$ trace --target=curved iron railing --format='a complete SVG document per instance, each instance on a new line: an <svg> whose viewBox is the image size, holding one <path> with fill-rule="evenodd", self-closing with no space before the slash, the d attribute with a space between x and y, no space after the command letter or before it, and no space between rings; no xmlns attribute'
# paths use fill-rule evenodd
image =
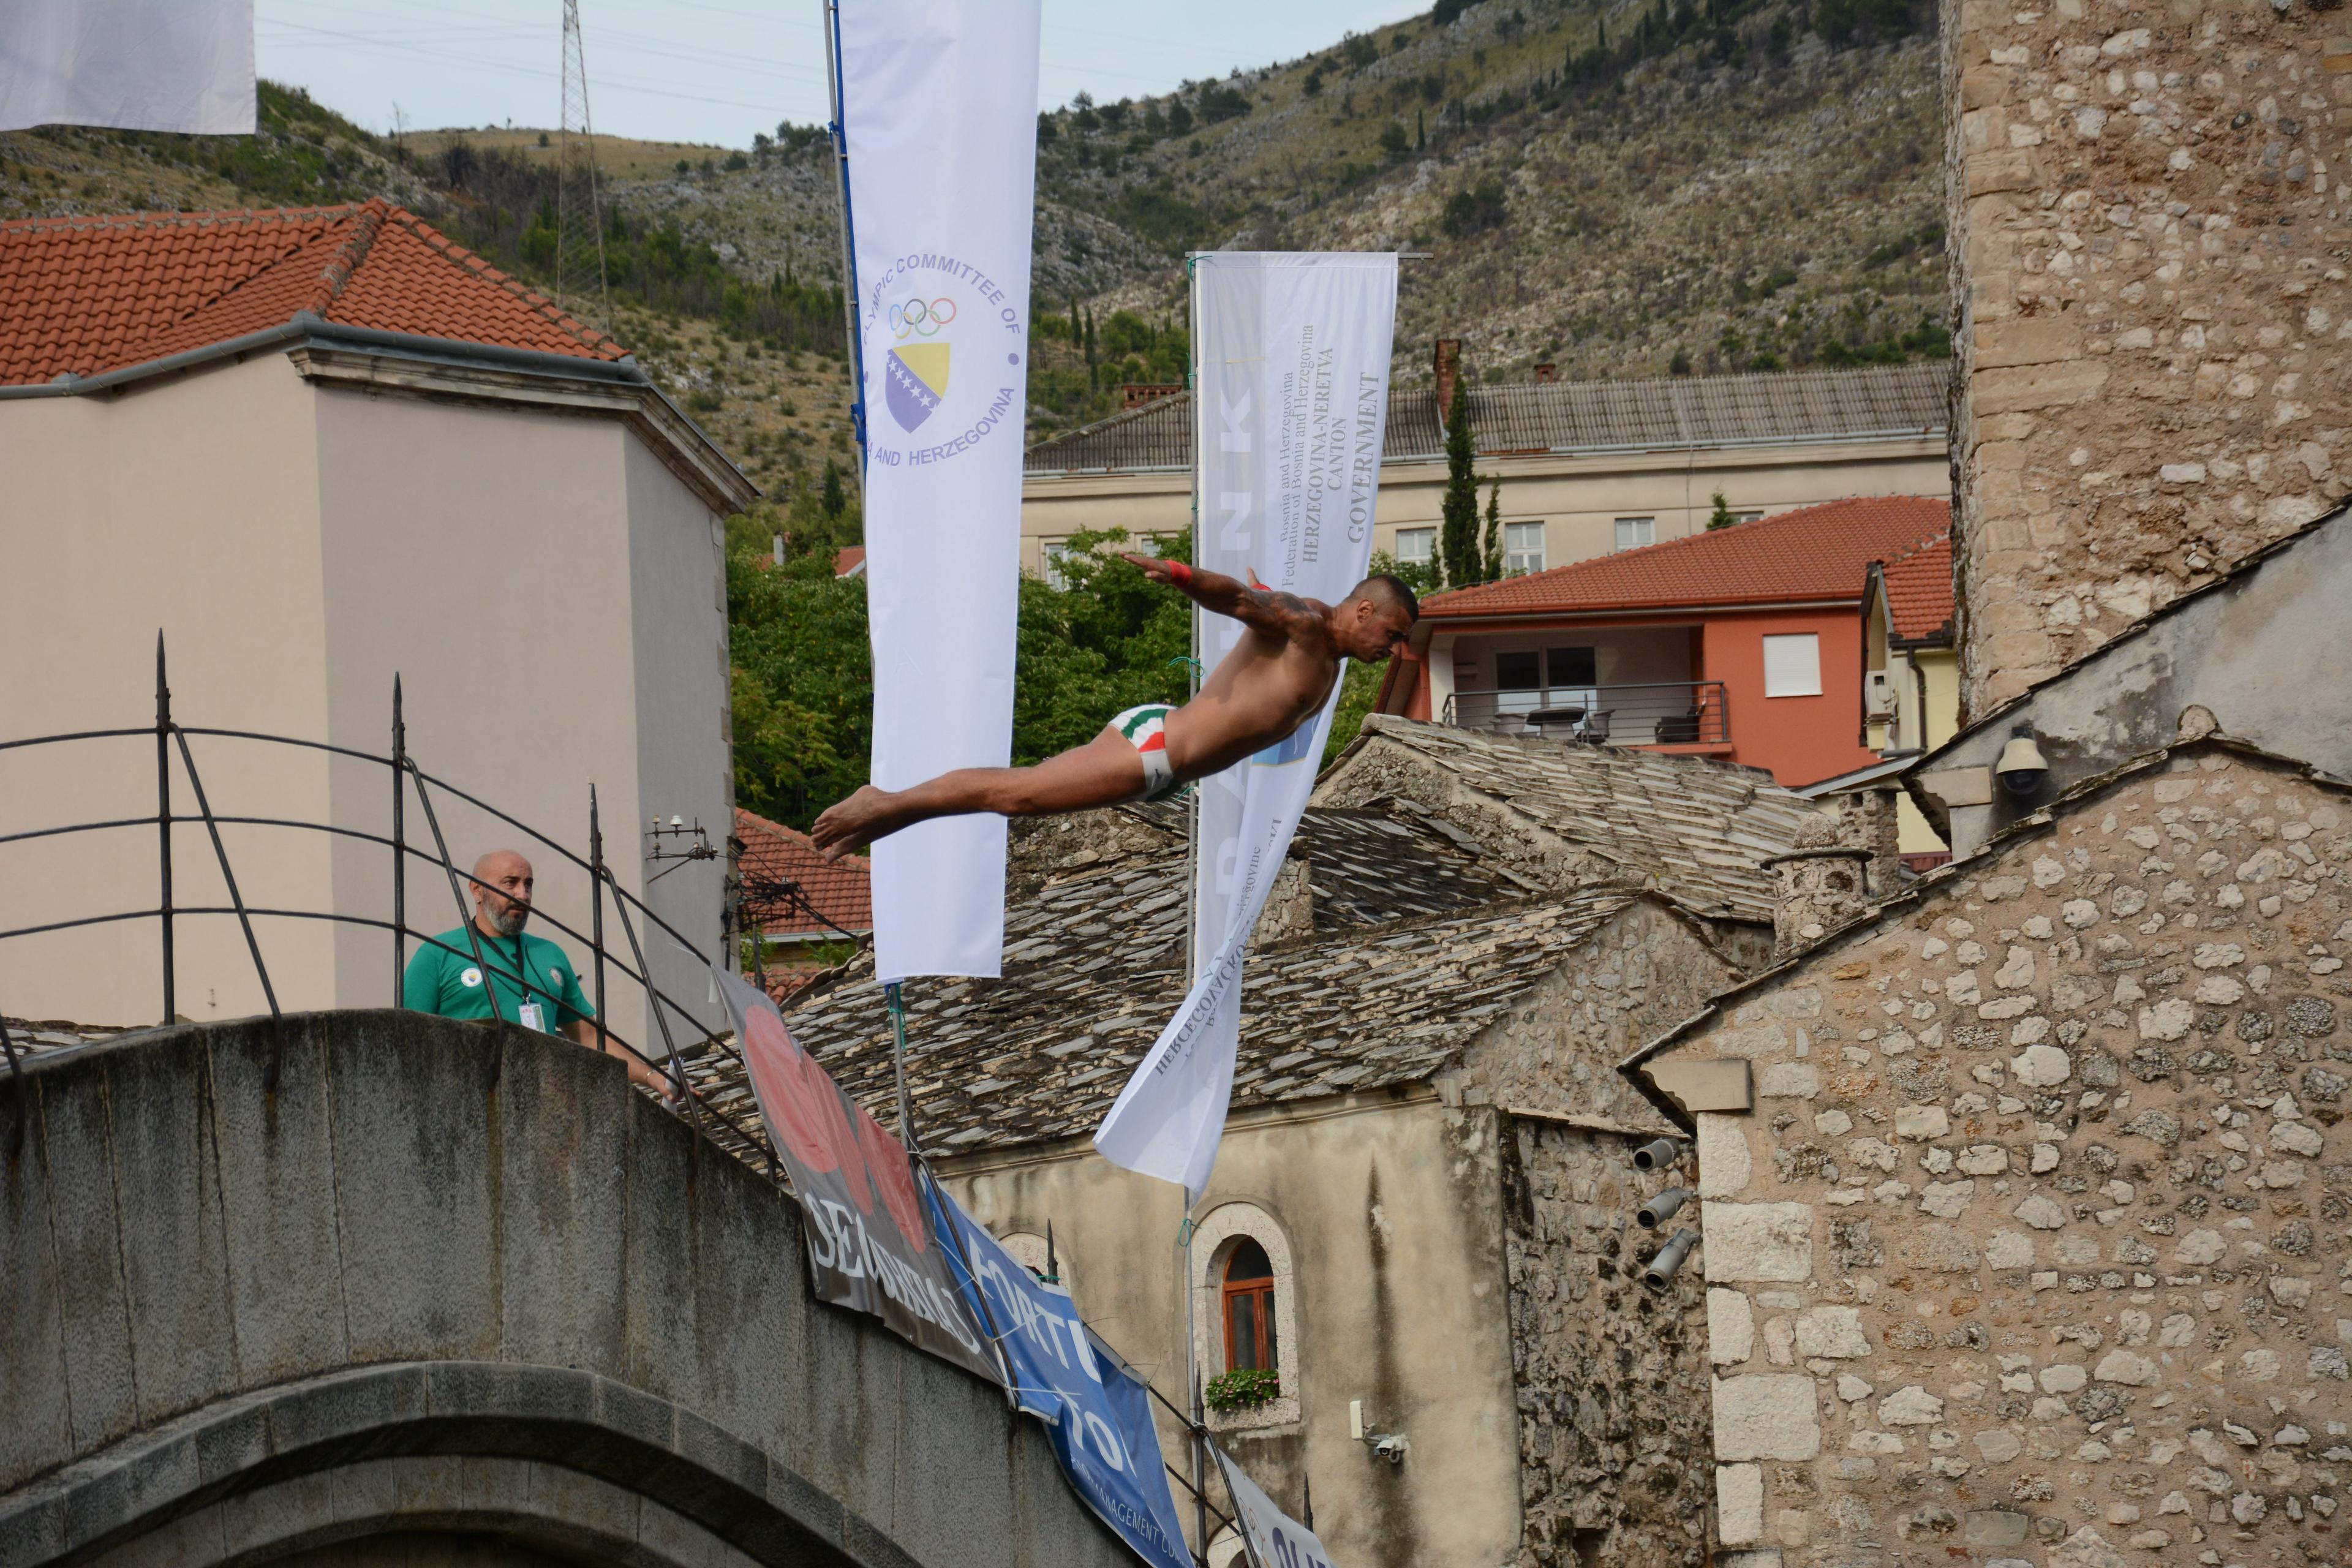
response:
<svg viewBox="0 0 2352 1568"><path fill-rule="evenodd" d="M15 845L73 836L156 827L159 903L0 930L0 942L95 926L158 920L164 1026L176 1023L176 931L182 919L235 917L275 1026L283 1016L255 921L276 920L320 921L390 932L394 1004L402 994L410 941L472 960L482 970L494 1019L504 1019L462 885L490 886L452 861L434 803L435 792L485 813L591 878L590 930L582 932L533 900L530 917L578 942L592 955L596 1049L620 1052L666 1077L669 1108L731 1159L751 1154L764 1163L768 1178L789 1192L791 1184L757 1116L749 1124L712 1100L687 1070L687 1057L712 1049L742 1060L735 1042L705 1028L684 1005L654 982L632 911L700 962L709 957L696 943L617 882L605 858L598 803L592 784L586 857L520 819L424 770L408 752L400 681L394 679L390 754L263 731L179 724L173 716L163 639L159 633L156 656L156 717L152 727L104 729L0 741L0 754L90 742L153 737L156 750L155 814L39 826L0 835L0 854ZM386 770L393 786L388 833L295 817L218 814L213 809L190 741L193 736L314 751ZM245 899L220 830L226 825L317 833L373 845L392 853L391 916L253 905ZM175 903L173 826L202 822L229 901L225 905ZM412 858L440 870L468 942L463 950L408 923L406 876ZM731 940L747 903L780 903L799 909L848 940L861 940L821 910L790 879L766 878L745 889L730 875L725 940ZM662 1041L658 1058L613 1029L608 1016L607 968L642 988ZM18 1154L30 1121L24 1058L0 1007L0 1043L15 1103L7 1151ZM1196 1442L1207 1434L1197 1380L1190 1415L1146 1379L1145 1387ZM1200 1519L1231 1529L1234 1521L1208 1502L1198 1479L1166 1463L1167 1473L1192 1495ZM431 851L406 840L406 808L412 789L432 839ZM198 809L194 816L173 811L172 763L176 756ZM604 940L606 894L626 940L626 959ZM282 1031L273 1040L264 1089L277 1089L283 1058ZM695 1034L682 1049L672 1014ZM912 1142L902 1087L900 1136ZM740 1141L730 1149L720 1130Z"/></svg>
<svg viewBox="0 0 2352 1568"><path fill-rule="evenodd" d="M394 684L391 752L387 755L310 739L247 730L181 725L173 716L164 644L159 634L156 656L156 720L152 727L104 729L0 741L0 754L81 743L152 736L156 750L155 814L39 826L0 835L0 849L37 840L157 827L158 903L0 930L0 942L94 926L158 921L163 1026L177 1020L176 935L186 918L235 917L273 1023L283 1016L256 921L310 920L390 933L394 1005L400 998L412 942L468 958L483 971L493 1019L506 1020L463 888L487 885L452 861L435 805L436 792L484 813L590 877L590 929L584 932L532 901L531 918L581 944L591 956L595 1049L633 1058L667 1080L669 1108L703 1131L705 1121L724 1126L764 1159L772 1179L782 1174L763 1131L709 1103L686 1070L686 1056L714 1049L740 1057L732 1041L709 1030L655 980L637 931L641 921L702 963L709 955L617 880L604 855L598 802L591 785L587 857L478 796L425 772L408 752L400 681ZM319 752L385 770L393 785L389 833L295 817L215 813L190 740L208 738ZM332 836L380 847L393 855L390 918L345 910L256 906L244 897L220 829L227 825ZM173 826L202 822L229 901L226 904L182 904L174 901ZM406 882L412 858L439 868L468 943L465 950L410 924ZM642 989L660 1038L659 1054L615 1031L609 1017L608 969ZM27 1120L22 1052L0 1016L0 1042L16 1105L8 1143L12 1153L21 1146ZM412 791L430 833L431 849L407 841L406 810ZM198 809L194 816L174 811L173 793L175 757ZM625 956L604 940L607 897L625 939ZM274 1090L282 1061L282 1037L273 1047L265 1085ZM731 936L736 912L730 903L723 924ZM534 989L518 976L519 995ZM686 1026L684 1047L672 1017Z"/></svg>

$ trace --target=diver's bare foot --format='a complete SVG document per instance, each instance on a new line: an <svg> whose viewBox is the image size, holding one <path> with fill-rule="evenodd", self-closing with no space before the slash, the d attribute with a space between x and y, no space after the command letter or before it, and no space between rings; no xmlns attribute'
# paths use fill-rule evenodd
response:
<svg viewBox="0 0 2352 1568"><path fill-rule="evenodd" d="M890 794L869 784L821 814L813 826L811 839L827 860L836 859L865 846L891 829L887 821Z"/></svg>

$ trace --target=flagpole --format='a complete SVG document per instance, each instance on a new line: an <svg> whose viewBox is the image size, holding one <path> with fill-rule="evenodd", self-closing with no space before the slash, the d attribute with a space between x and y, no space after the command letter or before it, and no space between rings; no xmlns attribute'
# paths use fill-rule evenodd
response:
<svg viewBox="0 0 2352 1568"><path fill-rule="evenodd" d="M828 132L835 153L836 182L842 214L844 282L848 355L853 381L850 412L859 457L856 478L862 500L864 468L866 457L866 416L859 301L855 255L854 214L849 179L844 105L841 34L838 0L823 0L831 118Z"/></svg>
<svg viewBox="0 0 2352 1568"><path fill-rule="evenodd" d="M1189 1206L1179 1229L1185 1311L1185 1352L1194 1430L1188 1435L1195 1505L1196 1548L1205 1563L1208 1550L1206 1505L1201 1490L1206 1479L1198 1426L1205 1418L1200 1394L1193 1252L1195 1229ZM1202 557L1201 532L1204 428L1199 392L1200 297L1196 258L1189 254L1186 260L1188 292L1188 384L1192 421L1192 560L1197 564ZM1200 961L1199 922L1202 877L1199 864L1201 797L1197 782L1186 795L1187 920L1185 940L1187 989L1197 979ZM1190 658L1187 663L1188 691L1196 698L1202 679L1202 607L1192 603L1189 607Z"/></svg>

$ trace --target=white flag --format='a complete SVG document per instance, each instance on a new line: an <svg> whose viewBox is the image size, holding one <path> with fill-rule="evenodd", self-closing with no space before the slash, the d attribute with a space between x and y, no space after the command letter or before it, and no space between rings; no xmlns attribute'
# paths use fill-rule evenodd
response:
<svg viewBox="0 0 2352 1568"><path fill-rule="evenodd" d="M0 132L48 123L206 134L253 134L257 120L253 0L8 0L0 6Z"/></svg>
<svg viewBox="0 0 2352 1568"><path fill-rule="evenodd" d="M881 788L901 790L952 769L1009 764L1013 689L1041 0L861 0L839 7L839 78L862 344L866 437L865 532L874 679L873 779ZM995 976L1001 973L1007 824L1003 816L975 815L925 822L878 842L871 859L877 979L929 974Z"/></svg>
<svg viewBox="0 0 2352 1568"><path fill-rule="evenodd" d="M1362 578L1370 557L1394 321L1398 261L1392 253L1215 254L1200 257L1194 268L1196 563L1308 597L1335 603ZM1185 1185L1189 1205L1207 1187L1228 1109L1239 1036L1240 987L1245 949L1311 792L1339 692L1336 679L1330 701L1287 741L1201 783L1195 972L1192 991L1105 1119L1094 1143L1114 1163ZM1202 615L1202 652L1211 668L1237 644L1244 629L1230 617Z"/></svg>
<svg viewBox="0 0 2352 1568"><path fill-rule="evenodd" d="M1244 1538L1253 1563L1266 1568L1334 1568L1331 1554L1311 1530L1285 1515L1222 1449L1211 1445L1234 1507L1235 1521Z"/></svg>

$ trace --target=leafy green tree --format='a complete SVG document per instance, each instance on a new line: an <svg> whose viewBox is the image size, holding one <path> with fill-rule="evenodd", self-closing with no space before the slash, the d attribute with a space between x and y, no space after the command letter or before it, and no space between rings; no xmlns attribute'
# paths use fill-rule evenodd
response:
<svg viewBox="0 0 2352 1568"><path fill-rule="evenodd" d="M1185 700L1191 689L1183 658L1191 649L1190 602L1170 589L1151 584L1139 570L1118 557L1119 548L1132 548L1123 529L1074 535L1055 568L1065 588L1033 576L1022 579L1012 753L1016 763L1032 763L1091 739L1114 714L1141 702ZM1160 543L1162 556L1190 561L1190 531Z"/></svg>
<svg viewBox="0 0 2352 1568"><path fill-rule="evenodd" d="M732 663L733 760L737 800L750 809L804 830L819 811L866 783L871 745L871 665L864 580L835 577L830 551L803 550L777 567L753 549L731 548L727 571Z"/></svg>
<svg viewBox="0 0 2352 1568"><path fill-rule="evenodd" d="M1728 506L1725 491L1718 488L1712 494L1712 510L1706 526L1709 531L1735 526L1738 520Z"/></svg>
<svg viewBox="0 0 2352 1568"><path fill-rule="evenodd" d="M1445 445L1448 476L1442 504L1437 553L1446 586L1464 587L1487 580L1478 534L1479 524L1474 441L1468 416L1465 380L1456 377L1445 413Z"/></svg>

